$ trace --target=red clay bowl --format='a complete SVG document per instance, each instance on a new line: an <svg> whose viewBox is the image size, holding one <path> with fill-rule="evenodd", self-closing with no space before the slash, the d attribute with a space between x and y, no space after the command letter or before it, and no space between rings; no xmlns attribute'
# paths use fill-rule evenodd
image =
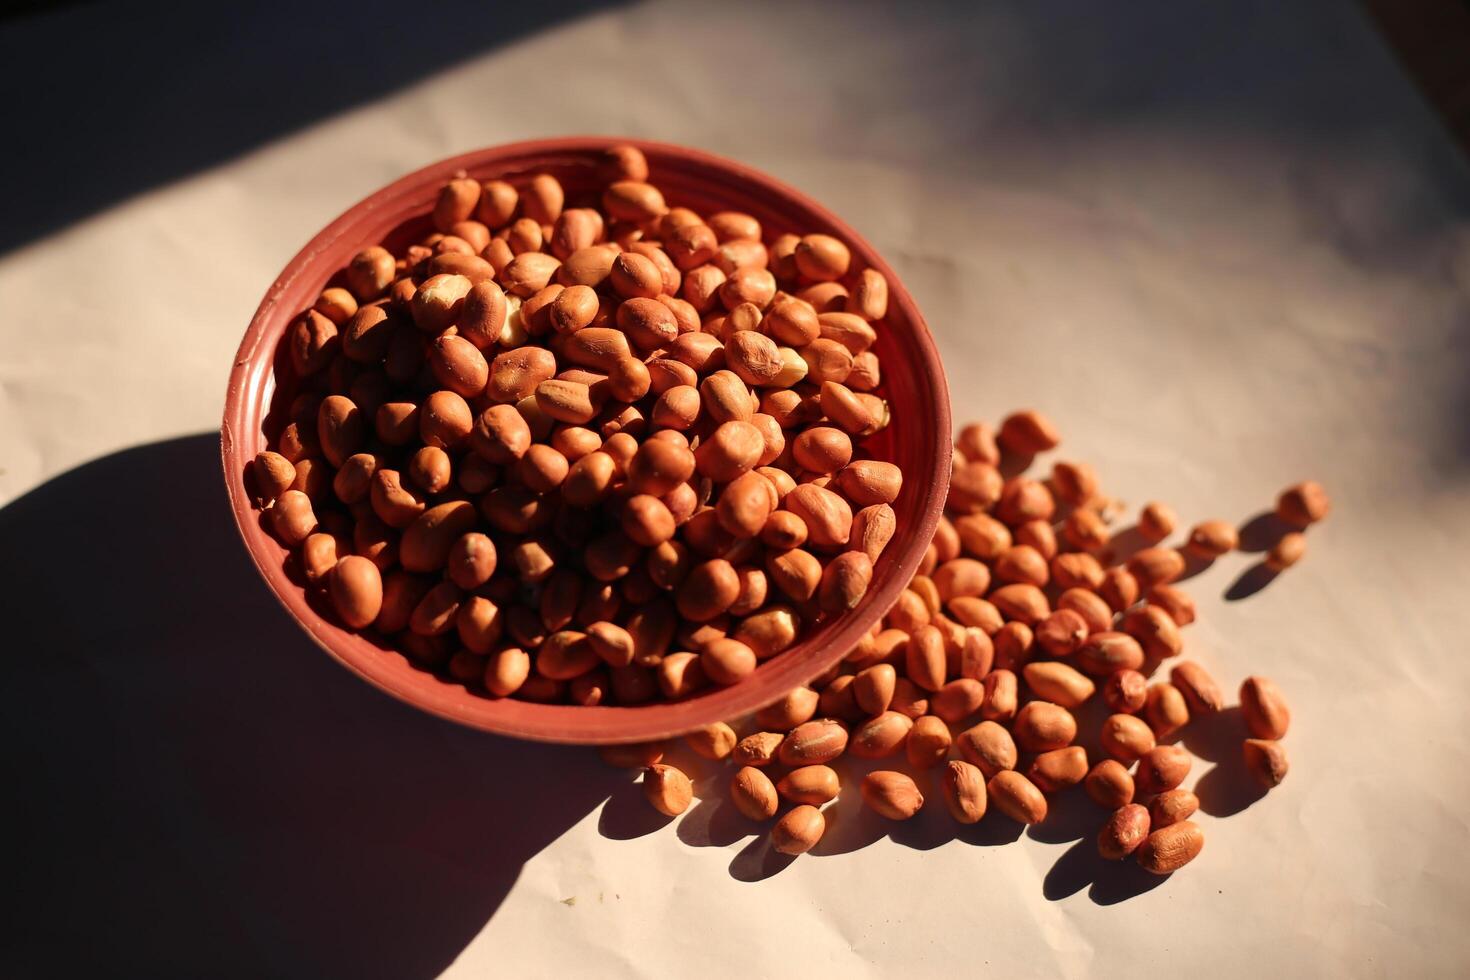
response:
<svg viewBox="0 0 1470 980"><path fill-rule="evenodd" d="M755 710L832 666L891 607L918 567L941 514L951 471L951 418L946 382L933 340L914 302L885 261L853 229L805 195L745 166L699 151L666 144L587 137L532 141L480 150L432 164L370 195L325 228L288 264L266 294L244 336L231 371L222 427L222 460L231 505L245 545L272 591L313 640L348 669L396 698L434 714L479 729L534 740L571 743L624 743L665 737ZM822 625L791 649L763 663L750 679L677 702L628 707L551 705L485 696L424 670L374 636L340 629L293 578L287 551L263 528L247 487L247 465L280 427L269 411L278 394L289 401L293 379L277 348L292 318L305 309L355 252L368 245L423 234L437 189L458 170L480 179L522 180L537 172L551 172L566 186L569 205L594 192L593 164L603 148L630 141L646 153L653 178L671 206L685 205L705 214L729 208L753 214L762 224L768 240L784 232L826 232L849 244L856 268L875 267L890 281L889 314L874 349L882 359L883 393L893 406L893 424L863 444L867 455L899 464L906 480L896 506L897 532L877 565L867 598L855 609Z"/></svg>

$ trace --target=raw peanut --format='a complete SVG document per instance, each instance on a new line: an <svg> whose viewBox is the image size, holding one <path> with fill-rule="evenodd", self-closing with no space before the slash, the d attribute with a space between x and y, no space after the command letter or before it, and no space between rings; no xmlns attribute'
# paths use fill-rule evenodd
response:
<svg viewBox="0 0 1470 980"><path fill-rule="evenodd" d="M779 804L776 788L768 777L760 769L747 765L737 771L731 782L731 799L737 810L747 818L758 821L769 819L776 814Z"/></svg>
<svg viewBox="0 0 1470 980"><path fill-rule="evenodd" d="M738 598L740 590L739 576L730 562L723 559L713 559L694 566L676 592L677 607L680 615L694 622L705 622L726 611ZM735 658L739 665L744 663L744 658Z"/></svg>
<svg viewBox="0 0 1470 980"><path fill-rule="evenodd" d="M1015 739L1022 749L1034 752L1043 752L1064 747L1070 744L1076 736L1076 722L1070 712L1058 705L1043 701L1032 701L1022 706L1016 716L1013 728Z"/></svg>
<svg viewBox="0 0 1470 980"><path fill-rule="evenodd" d="M496 355L490 366L485 393L492 401L502 403L513 403L534 394L539 385L552 379L556 371L556 359L550 352L537 347L522 347Z"/></svg>
<svg viewBox="0 0 1470 980"><path fill-rule="evenodd" d="M865 776L860 786L862 798L869 808L881 816L891 820L906 820L917 814L924 804L924 799L917 786L909 776L898 772L879 770Z"/></svg>
<svg viewBox="0 0 1470 980"><path fill-rule="evenodd" d="M334 466L340 467L348 457L359 451L365 438L365 427L362 415L351 400L343 396L332 395L322 400L318 411L317 420L318 441L327 460Z"/></svg>
<svg viewBox="0 0 1470 980"><path fill-rule="evenodd" d="M688 652L678 652L664 656L657 666L658 684L660 690L666 698L676 699L688 696L706 685L707 681L702 669L699 655Z"/></svg>
<svg viewBox="0 0 1470 980"><path fill-rule="evenodd" d="M809 542L818 549L840 548L848 543L851 534L852 512L847 502L836 493L814 484L803 484L790 491L782 501L783 508L797 515L807 525ZM728 423L717 430L712 442L726 426L745 423Z"/></svg>
<svg viewBox="0 0 1470 980"><path fill-rule="evenodd" d="M635 652L633 639L626 629L610 622L595 622L587 626L587 640L594 653L611 667L625 667L632 662Z"/></svg>
<svg viewBox="0 0 1470 980"><path fill-rule="evenodd" d="M1088 772L1087 753L1082 747L1073 745L1043 752L1036 756L1028 772L1028 776L1034 784L1044 792L1057 792L1082 782Z"/></svg>
<svg viewBox="0 0 1470 980"><path fill-rule="evenodd" d="M707 759L718 760L726 758L731 754L737 741L736 733L728 724L717 722L694 730L685 735L685 741L695 753Z"/></svg>
<svg viewBox="0 0 1470 980"><path fill-rule="evenodd" d="M785 649L793 643L800 626L800 619L794 611L784 606L774 605L744 619L735 630L733 637L750 646L760 660L764 660Z"/></svg>
<svg viewBox="0 0 1470 980"><path fill-rule="evenodd" d="M1147 679L1138 670L1122 669L1108 675L1104 685L1104 699L1110 709L1115 713L1134 714L1142 711L1147 701Z"/></svg>
<svg viewBox="0 0 1470 980"><path fill-rule="evenodd" d="M762 728L788 731L812 719L818 709L819 699L818 693L810 687L796 687L781 698L765 706L756 712L755 723Z"/></svg>
<svg viewBox="0 0 1470 980"><path fill-rule="evenodd" d="M718 370L707 376L698 387L701 411L716 422L749 421L753 413L750 392L745 382L730 370ZM702 334L690 336L708 336Z"/></svg>
<svg viewBox="0 0 1470 980"><path fill-rule="evenodd" d="M1144 756L1156 747L1156 737L1145 721L1133 715L1119 713L1111 715L1104 721L1100 735L1100 745L1106 753L1123 762L1131 762Z"/></svg>
<svg viewBox="0 0 1470 980"><path fill-rule="evenodd" d="M1097 676L1105 677L1120 670L1136 670L1144 664L1145 656L1142 648L1134 638L1126 633L1108 630L1091 634L1079 649L1076 656L1079 667L1085 672Z"/></svg>
<svg viewBox="0 0 1470 980"><path fill-rule="evenodd" d="M930 623L932 615L926 602L919 591L909 588L904 591L886 617L887 627L901 630L912 634Z"/></svg>
<svg viewBox="0 0 1470 980"><path fill-rule="evenodd" d="M535 663L536 673L553 680L570 680L588 672L601 661L584 634L577 631L565 630L550 634L540 648Z"/></svg>
<svg viewBox="0 0 1470 980"><path fill-rule="evenodd" d="M688 776L675 767L657 763L644 770L643 787L644 795L658 812L671 817L678 816L688 809L693 797L693 788Z"/></svg>
<svg viewBox="0 0 1470 980"><path fill-rule="evenodd" d="M879 715L886 711L892 699L897 678L896 670L892 665L884 663L869 667L857 673L853 682L853 696L858 706L869 715Z"/></svg>
<svg viewBox="0 0 1470 980"><path fill-rule="evenodd" d="M1157 543L1172 534L1179 520L1173 509L1160 502L1150 502L1145 504L1140 513L1137 526L1140 534L1150 543Z"/></svg>
<svg viewBox="0 0 1470 980"><path fill-rule="evenodd" d="M1043 483L1023 477L1015 477L1005 483L994 510L995 515L1013 528L1032 520L1050 521L1055 511L1055 501Z"/></svg>
<svg viewBox="0 0 1470 980"><path fill-rule="evenodd" d="M1034 626L1050 614L1050 605L1044 593L1036 586L1020 583L1015 583L999 587L989 595L989 599L1006 617L1029 626Z"/></svg>
<svg viewBox="0 0 1470 980"><path fill-rule="evenodd" d="M339 557L339 540L330 534L319 531L309 535L301 545L301 564L308 581L313 584L326 584L323 580L336 564ZM343 541L340 551L344 554L348 553Z"/></svg>
<svg viewBox="0 0 1470 980"><path fill-rule="evenodd" d="M1321 484L1314 481L1306 481L1286 488L1277 499L1276 514L1281 520L1290 525L1301 528L1323 520L1330 513L1331 507L1330 499Z"/></svg>
<svg viewBox="0 0 1470 980"><path fill-rule="evenodd" d="M792 767L827 763L841 755L848 745L848 732L842 725L829 719L808 722L794 729L780 744L778 755L782 764Z"/></svg>
<svg viewBox="0 0 1470 980"><path fill-rule="evenodd" d="M854 515L849 536L849 544L857 548L867 555L871 561L876 562L896 530L896 517L892 508L887 504L879 504L863 508ZM805 521L802 521L803 533L805 532Z"/></svg>
<svg viewBox="0 0 1470 980"><path fill-rule="evenodd" d="M737 330L725 339L724 350L726 361L732 371L746 383L755 386L770 385L782 373L785 363L776 343L768 337L753 330Z"/></svg>
<svg viewBox="0 0 1470 980"><path fill-rule="evenodd" d="M366 628L378 618L383 602L383 583L377 566L367 558L348 554L338 561L328 577L329 590L334 607L344 623L355 629Z"/></svg>
<svg viewBox="0 0 1470 980"><path fill-rule="evenodd" d="M275 500L283 493L291 487L296 477L296 467L281 454L269 451L262 451L255 456L253 473L262 500L268 503Z"/></svg>
<svg viewBox="0 0 1470 980"><path fill-rule="evenodd" d="M451 549L457 540L476 525L477 515L474 507L466 501L452 501L426 510L406 529L400 542L400 560L406 570L412 572L427 572L438 571L446 566Z"/></svg>
<svg viewBox="0 0 1470 980"><path fill-rule="evenodd" d="M292 489L280 494L268 511L275 534L286 544L293 547L302 543L318 526L310 498L302 491Z"/></svg>
<svg viewBox="0 0 1470 980"><path fill-rule="evenodd" d="M1083 617L1090 634L1107 631L1112 628L1114 613L1105 601L1093 592L1078 588L1069 588L1062 593L1057 602L1057 608L1073 610Z"/></svg>
<svg viewBox="0 0 1470 980"><path fill-rule="evenodd" d="M1259 783L1266 788L1273 788L1284 780L1289 768L1286 754L1283 746L1278 741L1252 738L1244 740L1242 744L1243 756L1246 768Z"/></svg>
<svg viewBox="0 0 1470 980"><path fill-rule="evenodd" d="M1081 614L1072 609L1058 609L1037 625L1034 633L1036 642L1049 654L1060 657L1069 656L1077 651L1087 639L1089 631L1086 621ZM1091 694L1092 686L1089 681L1087 697Z"/></svg>
<svg viewBox="0 0 1470 980"><path fill-rule="evenodd" d="M846 466L851 459L852 446L850 437L840 429L824 426L815 426L804 431L796 437L792 444L792 457L801 468L811 473L832 474ZM873 500L873 503L886 501Z"/></svg>
<svg viewBox="0 0 1470 980"><path fill-rule="evenodd" d="M961 824L975 824L985 816L987 797L985 777L979 768L967 762L955 760L947 763L941 781L947 808L954 819Z"/></svg>
<svg viewBox="0 0 1470 980"><path fill-rule="evenodd" d="M994 465L983 462L968 462L954 468L947 500L947 507L951 512L961 515L975 515L987 510L999 500L1002 492L1003 482L1001 475ZM976 557L990 557L978 553Z"/></svg>
<svg viewBox="0 0 1470 980"><path fill-rule="evenodd" d="M1046 417L1035 411L1023 411L1011 415L1004 419L997 434L997 442L1004 451L1020 456L1029 456L1054 448L1061 441L1054 426Z"/></svg>
<svg viewBox="0 0 1470 980"><path fill-rule="evenodd" d="M883 504L890 504L896 500L902 487L902 472L896 465L887 462L868 460L857 460L848 464L837 473L835 483L838 490L853 504L859 507Z"/></svg>
<svg viewBox="0 0 1470 980"><path fill-rule="evenodd" d="M636 492L660 496L668 493L694 476L696 465L695 455L685 446L678 445L668 440L650 439L642 444L628 465L627 480L630 488Z"/></svg>
<svg viewBox="0 0 1470 980"><path fill-rule="evenodd" d="M1120 625L1122 630L1136 639L1150 658L1165 659L1178 655L1182 648L1182 639L1177 625L1171 616L1162 607L1146 604L1130 610L1124 615Z"/></svg>
<svg viewBox="0 0 1470 980"><path fill-rule="evenodd" d="M992 638L996 666L1009 671L1018 671L1030 660L1034 643L1034 633L1031 628L1020 622L1010 622L1003 625Z"/></svg>
<svg viewBox="0 0 1470 980"><path fill-rule="evenodd" d="M939 717L927 715L914 720L912 728L905 743L906 756L911 767L918 769L929 769L944 761L952 742L952 738L948 727Z"/></svg>
<svg viewBox="0 0 1470 980"><path fill-rule="evenodd" d="M777 753L784 740L783 736L774 732L759 732L747 736L738 742L732 754L732 758L735 763L744 766L762 767L776 760Z"/></svg>
<svg viewBox="0 0 1470 980"><path fill-rule="evenodd" d="M989 778L987 786L988 801L1009 818L1024 824L1036 824L1045 820L1048 810L1047 802L1040 790L1023 775L1008 769L997 772Z"/></svg>
<svg viewBox="0 0 1470 980"><path fill-rule="evenodd" d="M1281 572L1297 563L1304 556L1306 544L1305 536L1299 532L1289 532L1281 537L1267 552L1263 560L1266 568L1274 572Z"/></svg>
<svg viewBox="0 0 1470 980"><path fill-rule="evenodd" d="M456 619L463 596L462 592L450 582L441 582L428 591L413 609L407 626L413 633L427 637L442 634L454 627Z"/></svg>
<svg viewBox="0 0 1470 980"><path fill-rule="evenodd" d="M704 670L704 675L720 685L731 685L756 672L756 651L736 639L717 639L706 645L700 655L700 665Z"/></svg>
<svg viewBox="0 0 1470 980"><path fill-rule="evenodd" d="M1107 860L1121 860L1138 850L1150 833L1150 812L1142 805L1129 803L1115 810L1099 833L1097 841L1100 856Z"/></svg>
<svg viewBox="0 0 1470 980"><path fill-rule="evenodd" d="M429 494L436 494L448 488L452 474L452 463L448 454L439 447L423 446L411 457L407 469L407 475L415 484ZM348 493L359 498L368 492L371 476L376 467L376 459L365 454L358 454L350 458L338 474L338 478L343 478L343 474L347 473L346 481L351 483ZM359 465L349 469L348 465L355 460L364 460Z"/></svg>
<svg viewBox="0 0 1470 980"><path fill-rule="evenodd" d="M847 311L857 315L870 322L880 320L886 316L889 292L887 280L876 269L864 269L860 275L846 304Z"/></svg>
<svg viewBox="0 0 1470 980"><path fill-rule="evenodd" d="M1220 711L1224 705L1223 696L1217 683L1199 664L1192 661L1182 661L1172 668L1170 678L1173 684L1183 695L1190 710L1195 713L1211 713Z"/></svg>
<svg viewBox="0 0 1470 980"><path fill-rule="evenodd" d="M472 433L475 422L469 407L463 397L452 391L440 390L429 395L418 412L419 434L425 444L449 450L456 448Z"/></svg>
<svg viewBox="0 0 1470 980"><path fill-rule="evenodd" d="M1179 787L1191 768L1191 758L1186 749L1176 745L1159 745L1140 756L1136 777L1137 790L1144 795L1152 795Z"/></svg>
<svg viewBox="0 0 1470 980"><path fill-rule="evenodd" d="M1091 698L1096 689L1094 682L1067 664L1054 661L1027 663L1021 671L1028 686L1036 696L1066 708L1079 707Z"/></svg>
<svg viewBox="0 0 1470 980"><path fill-rule="evenodd" d="M962 427L955 440L955 448L967 462L982 462L997 466L1000 461L1000 451L996 441L994 429L986 422L973 422Z"/></svg>
<svg viewBox="0 0 1470 980"><path fill-rule="evenodd" d="M1189 533L1184 549L1198 557L1206 559L1218 558L1234 550L1238 546L1239 540L1235 527L1227 522L1218 520L1209 520L1196 525Z"/></svg>
<svg viewBox="0 0 1470 980"><path fill-rule="evenodd" d="M1003 770L1014 769L1017 762L1017 749L1010 732L994 721L983 721L977 725L959 734L955 739L958 750L966 761L978 767L988 778Z"/></svg>
<svg viewBox="0 0 1470 980"><path fill-rule="evenodd" d="M1110 533L1106 524L1097 512L1087 507L1080 507L1069 514L1063 524L1063 537L1072 545L1084 551L1092 551L1101 549L1106 546L1110 538Z"/></svg>
<svg viewBox="0 0 1470 980"><path fill-rule="evenodd" d="M809 234L799 240L793 254L797 270L810 280L821 281L837 280L846 274L850 261L850 253L845 245L835 238L822 234Z"/></svg>
<svg viewBox="0 0 1470 980"><path fill-rule="evenodd" d="M1247 728L1256 739L1279 740L1286 735L1290 722L1290 712L1279 689L1273 681L1260 675L1247 678L1241 685L1240 692L1241 711Z"/></svg>
<svg viewBox="0 0 1470 980"><path fill-rule="evenodd" d="M963 643L961 647L959 662L959 673L961 677L977 680L982 680L992 669L995 656L993 641L982 629L975 627L965 627Z"/></svg>
<svg viewBox="0 0 1470 980"><path fill-rule="evenodd" d="M865 352L876 341L876 334L872 326L863 318L847 312L823 312L818 315L820 337L838 342L855 355Z"/></svg>
<svg viewBox="0 0 1470 980"><path fill-rule="evenodd" d="M970 678L959 678L943 685L936 691L931 699L931 709L936 716L946 722L957 723L977 713L985 700L985 688L983 682Z"/></svg>
<svg viewBox="0 0 1470 980"><path fill-rule="evenodd" d="M853 675L842 675L835 678L825 685L819 696L818 712L822 715L855 723L863 718L863 713L856 705L852 692Z"/></svg>
<svg viewBox="0 0 1470 980"><path fill-rule="evenodd" d="M980 709L981 716L987 720L995 721L1002 720L1008 721L1015 717L1017 709L1018 690L1017 677L1012 671L1005 669L995 669L988 674L983 682L984 696Z"/></svg>
<svg viewBox="0 0 1470 980"><path fill-rule="evenodd" d="M455 618L455 626L460 642L473 653L484 655L491 653L502 634L504 627L504 618L495 602L482 596L468 596L460 605Z"/></svg>
<svg viewBox="0 0 1470 980"><path fill-rule="evenodd" d="M1088 503L1098 494L1098 480L1092 467L1085 463L1058 461L1053 467L1051 479L1053 490L1059 498L1075 506L1080 507Z"/></svg>
<svg viewBox="0 0 1470 980"><path fill-rule="evenodd" d="M1199 827L1191 821L1186 820L1150 833L1134 853L1140 866L1152 874L1166 875L1174 872L1198 856L1204 845L1203 834Z"/></svg>
<svg viewBox="0 0 1470 980"><path fill-rule="evenodd" d="M788 855L799 855L812 849L819 841L825 830L825 820L820 810L804 803L787 812L771 829L771 841L773 849L780 853Z"/></svg>
<svg viewBox="0 0 1470 980"><path fill-rule="evenodd" d="M812 765L794 769L779 781L776 788L780 796L794 803L820 806L836 798L840 789L840 783L837 773L826 765ZM751 770L761 775L758 770Z"/></svg>
<svg viewBox="0 0 1470 980"><path fill-rule="evenodd" d="M999 630L1004 623L1004 619L998 609L987 600L970 597L960 597L947 604L948 611L956 620L967 627L976 628L990 636Z"/></svg>
<svg viewBox="0 0 1470 980"><path fill-rule="evenodd" d="M337 287L331 287L322 292L313 306L314 310L325 316L339 327L353 316L358 311L358 301L348 290Z"/></svg>
<svg viewBox="0 0 1470 980"><path fill-rule="evenodd" d="M1084 780L1084 788L1090 798L1099 805L1112 810L1132 802L1134 794L1134 780L1124 765L1116 760L1108 759L1098 762L1088 773Z"/></svg>
<svg viewBox="0 0 1470 980"><path fill-rule="evenodd" d="M991 579L990 569L980 562L969 558L954 558L939 565L931 577L940 600L946 604L958 597L981 597L989 587Z"/></svg>
<svg viewBox="0 0 1470 980"><path fill-rule="evenodd" d="M1184 557L1174 549L1155 546L1143 549L1132 556L1127 563L1127 569L1144 589L1172 582L1184 573L1185 565Z"/></svg>
<svg viewBox="0 0 1470 980"><path fill-rule="evenodd" d="M1136 602L1141 590L1138 578L1126 568L1114 567L1106 570L1097 591L1113 610L1120 613L1126 610Z"/></svg>
<svg viewBox="0 0 1470 980"><path fill-rule="evenodd" d="M1191 791L1180 789L1172 789L1159 794L1152 799L1148 806L1151 827L1156 830L1175 824L1187 819L1199 809L1199 798Z"/></svg>
<svg viewBox="0 0 1470 980"><path fill-rule="evenodd" d="M1145 719L1158 738L1167 737L1187 725L1189 718L1189 712L1183 694L1172 683L1163 682L1149 686L1143 713Z"/></svg>
<svg viewBox="0 0 1470 980"><path fill-rule="evenodd" d="M811 598L816 592L822 576L822 568L820 562L808 552L800 548L787 551L768 554L765 568L772 581L780 590L793 599L801 602Z"/></svg>
<svg viewBox="0 0 1470 980"><path fill-rule="evenodd" d="M894 695L890 705L890 709L915 719L927 713L929 706L929 702L924 692L915 685L907 677L900 677L896 682Z"/></svg>
<svg viewBox="0 0 1470 980"><path fill-rule="evenodd" d="M913 725L912 719L895 711L888 711L867 720L855 729L848 744L848 753L859 758L883 758L894 754L900 750Z"/></svg>
<svg viewBox="0 0 1470 980"><path fill-rule="evenodd" d="M733 420L719 425L695 451L696 468L699 473L719 483L728 483L756 466L764 450L765 444L761 430L748 422ZM795 510L788 494L787 509ZM850 526L850 510L846 522ZM841 543L847 540L844 533ZM797 513L805 518L805 514Z"/></svg>
<svg viewBox="0 0 1470 980"><path fill-rule="evenodd" d="M822 583L816 588L820 606L825 613L843 613L856 607L867 593L867 587L873 579L873 563L862 551L844 551L831 561L822 573Z"/></svg>
<svg viewBox="0 0 1470 980"><path fill-rule="evenodd" d="M848 433L857 434L868 430L873 427L875 420L865 404L856 397L856 393L846 386L832 381L822 383L819 398L819 405L825 415Z"/></svg>
<svg viewBox="0 0 1470 980"><path fill-rule="evenodd" d="M349 263L345 271L348 287L359 301L371 300L380 295L393 280L395 269L395 259L387 250L377 246L372 246L357 253Z"/></svg>
<svg viewBox="0 0 1470 980"><path fill-rule="evenodd" d="M996 578L1002 582L1015 583L1026 583L1038 587L1044 586L1050 579L1047 562L1035 548L1027 545L1016 545L1003 552L995 561L994 570Z"/></svg>
<svg viewBox="0 0 1470 980"><path fill-rule="evenodd" d="M522 649L510 647L492 653L487 659L483 682L492 695L499 697L509 696L517 692L526 682L530 674L531 664L529 655ZM650 753L646 749L634 760L622 764L629 768L641 765ZM650 761L655 761L663 755L660 750ZM618 747L628 749L633 747Z"/></svg>
<svg viewBox="0 0 1470 980"><path fill-rule="evenodd" d="M906 646L905 655L906 672L909 679L919 687L929 691L938 691L945 684L946 662L943 636L937 628L931 625L925 625L913 632Z"/></svg>

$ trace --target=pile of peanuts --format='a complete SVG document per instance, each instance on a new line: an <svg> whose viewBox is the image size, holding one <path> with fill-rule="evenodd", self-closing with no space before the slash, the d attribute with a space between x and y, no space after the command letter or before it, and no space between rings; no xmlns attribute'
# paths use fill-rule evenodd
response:
<svg viewBox="0 0 1470 980"><path fill-rule="evenodd" d="M395 255L380 245L364 249L293 323L282 341L298 386L283 429L253 461L251 478L268 526L293 553L306 587L328 600L343 625L387 637L415 661L491 696L581 704L637 704L737 682L799 639L805 626L856 607L893 532L902 473L891 463L858 457L862 440L890 421L874 345L888 306L888 283L875 269L855 268L847 245L825 234L764 236L756 218L736 211L702 215L666 204L639 149L617 145L601 161L599 194L571 203L558 180L543 172L517 184L457 177L442 188L432 212L433 232Z"/></svg>
<svg viewBox="0 0 1470 980"><path fill-rule="evenodd" d="M1203 832L1191 818L1200 800L1181 785L1191 769L1191 753L1174 741L1192 718L1224 709L1221 688L1197 661L1181 660L1183 629L1195 620L1195 603L1173 583L1186 571L1186 555L1215 559L1238 547L1237 530L1225 521L1204 521L1189 532L1181 550L1163 544L1178 523L1170 507L1151 501L1138 514L1137 534L1150 544L1125 558L1110 551L1117 505L1101 495L1094 470L1086 464L1058 461L1047 480L1001 476L1003 456L1025 465L1060 441L1051 422L1033 411L1007 417L997 432L984 424L969 424L959 435L947 509L918 574L884 619L835 668L755 714L741 730L721 722L685 736L694 753L736 766L728 788L734 807L753 821L773 820L769 840L776 851L797 855L814 847L826 829L821 807L837 797L843 780L832 764L844 755L870 760L903 756L908 772L883 769L865 774L859 788L865 805L890 821L910 819L924 806L933 778L954 821L976 824L991 808L1024 825L1047 819L1050 795L1081 783L1090 799L1108 811L1096 841L1103 859L1133 857L1148 872L1167 875L1191 861L1203 849ZM1248 677L1240 688L1240 711L1249 735L1241 747L1244 767L1266 789L1278 785L1287 773L1288 706L1276 685L1265 677ZM644 766L643 788L652 805L667 816L682 813L694 791L688 775L661 761L665 745L648 743L602 750L614 765ZM1279 497L1276 516L1289 527L1264 560L1275 571L1293 564L1305 550L1301 529L1326 517L1330 504L1321 486L1311 481L1288 488ZM1110 714L1102 721L1094 757L1079 743L1076 712L1100 693ZM1165 661L1173 661L1168 680L1148 679Z"/></svg>

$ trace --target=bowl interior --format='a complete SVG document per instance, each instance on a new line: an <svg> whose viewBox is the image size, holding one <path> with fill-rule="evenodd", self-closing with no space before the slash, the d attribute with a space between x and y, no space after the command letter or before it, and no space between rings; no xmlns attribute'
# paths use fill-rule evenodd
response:
<svg viewBox="0 0 1470 980"><path fill-rule="evenodd" d="M267 293L242 342L231 377L222 432L223 463L232 506L248 550L275 594L315 641L348 668L390 694L432 713L484 730L537 740L589 743L629 742L664 737L751 711L812 678L840 659L894 602L917 568L937 523L948 484L951 429L947 388L933 341L913 301L886 263L850 228L807 197L741 165L689 149L662 144L607 138L577 138L532 142L482 150L436 163L372 194L326 228L294 258ZM862 455L897 463L904 472L904 489L895 504L897 532L877 564L867 597L856 609L826 622L791 649L763 663L750 679L675 702L626 707L547 705L486 696L425 670L375 636L341 630L295 579L288 552L265 529L250 497L246 474L249 462L279 431L296 382L278 348L288 326L359 249L373 243L404 244L424 235L437 189L459 169L478 179L503 177L515 183L539 171L554 174L567 190L567 207L592 201L598 189L594 163L605 146L631 141L646 153L652 176L671 206L686 206L703 213L739 209L760 220L767 241L784 232L833 234L851 246L855 268L876 267L890 282L889 311L874 348L882 363L882 394L894 409L891 426L862 443Z"/></svg>

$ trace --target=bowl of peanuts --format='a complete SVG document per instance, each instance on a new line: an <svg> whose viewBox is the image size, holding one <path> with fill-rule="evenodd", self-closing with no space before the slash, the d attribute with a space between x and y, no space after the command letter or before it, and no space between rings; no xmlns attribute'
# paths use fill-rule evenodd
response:
<svg viewBox="0 0 1470 980"><path fill-rule="evenodd" d="M952 462L948 393L938 354L919 310L883 259L845 223L802 194L742 165L681 146L603 138L564 138L493 147L434 163L370 195L329 225L292 260L267 292L242 341L230 379L221 438L226 483L244 543L268 585L310 637L349 670L402 701L474 728L548 742L615 744L661 738L755 710L829 668L873 630L916 572L943 510Z"/></svg>

